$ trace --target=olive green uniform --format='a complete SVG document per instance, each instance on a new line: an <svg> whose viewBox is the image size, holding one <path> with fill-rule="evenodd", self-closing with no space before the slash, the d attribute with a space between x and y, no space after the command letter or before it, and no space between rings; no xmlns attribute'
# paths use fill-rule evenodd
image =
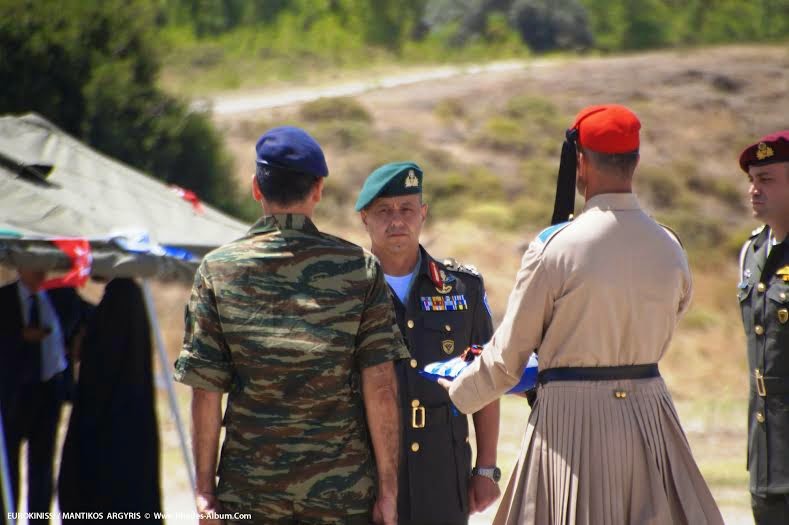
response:
<svg viewBox="0 0 789 525"><path fill-rule="evenodd" d="M741 255L741 278L738 294L746 336L750 383L748 426L748 450L747 463L750 474L750 492L759 497L782 495L784 499L781 506L789 509L785 499L789 493L789 385L789 248L786 240L771 247L768 255L769 226L756 229L744 246ZM765 523L785 523L788 518L783 514L761 522Z"/></svg>

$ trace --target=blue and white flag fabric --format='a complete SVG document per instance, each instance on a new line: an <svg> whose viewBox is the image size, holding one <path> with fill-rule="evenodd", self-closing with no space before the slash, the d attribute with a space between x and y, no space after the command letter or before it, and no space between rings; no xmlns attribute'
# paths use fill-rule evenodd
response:
<svg viewBox="0 0 789 525"><path fill-rule="evenodd" d="M419 370L420 375L432 381L436 381L440 378L453 380L461 374L473 361L475 354L468 360L468 353L462 355L445 361L434 362L427 365L421 370ZM538 358L536 353L532 353L519 382L507 392L513 394L525 392L534 389L537 383L538 367Z"/></svg>
<svg viewBox="0 0 789 525"><path fill-rule="evenodd" d="M178 247L158 244L151 239L147 232L134 230L128 230L130 231L118 232L111 234L111 241L124 250L128 252L170 257L188 262L198 262L199 258L187 250Z"/></svg>

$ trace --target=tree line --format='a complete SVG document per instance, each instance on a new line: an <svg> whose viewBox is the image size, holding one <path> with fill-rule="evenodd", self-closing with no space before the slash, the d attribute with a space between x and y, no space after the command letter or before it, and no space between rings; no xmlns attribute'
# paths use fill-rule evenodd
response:
<svg viewBox="0 0 789 525"><path fill-rule="evenodd" d="M350 46L355 43L397 51L410 41L417 41L438 33L446 46L462 46L469 42L496 38L490 27L502 19L530 50L539 52L560 49L597 49L605 51L637 50L667 46L782 40L789 36L789 0L407 0L171 0L162 3L162 19L165 24L190 27L198 38L208 38L244 27L253 27L276 40L290 33L302 34L318 30L344 37Z"/></svg>
<svg viewBox="0 0 789 525"><path fill-rule="evenodd" d="M166 34L189 34L192 42L221 41L252 39L250 51L263 63L269 55L292 56L295 61L311 56L340 57L349 52L366 53L376 48L396 59L407 46L420 42L448 49L492 45L500 41L515 42L526 51L599 50L604 52L714 43L784 40L789 36L789 0L485 0L139 0L0 0L0 114L35 111L99 150L170 183L192 189L206 201L228 212L241 213L238 198L225 183L232 167L221 138L206 115L189 111L187 102L157 87L164 47L174 43Z"/></svg>

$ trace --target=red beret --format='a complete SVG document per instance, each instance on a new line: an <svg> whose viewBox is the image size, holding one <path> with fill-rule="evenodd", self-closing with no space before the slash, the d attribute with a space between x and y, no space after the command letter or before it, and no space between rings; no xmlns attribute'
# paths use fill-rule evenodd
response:
<svg viewBox="0 0 789 525"><path fill-rule="evenodd" d="M749 146L740 154L739 163L742 170L747 173L750 166L753 165L759 166L779 162L789 162L789 130L784 130L763 137L757 142Z"/></svg>
<svg viewBox="0 0 789 525"><path fill-rule="evenodd" d="M633 112L624 106L613 104L588 106L579 112L571 129L578 129L578 142L581 146L597 152L611 154L632 152L639 150L639 132L641 125L639 120Z"/></svg>

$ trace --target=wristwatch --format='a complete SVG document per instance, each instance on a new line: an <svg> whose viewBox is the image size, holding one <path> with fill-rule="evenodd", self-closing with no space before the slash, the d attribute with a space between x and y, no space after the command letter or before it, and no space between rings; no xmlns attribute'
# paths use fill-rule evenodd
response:
<svg viewBox="0 0 789 525"><path fill-rule="evenodd" d="M485 477L490 479L496 483L498 483L501 478L501 470L496 466L489 467L474 467L472 470L472 476L480 476Z"/></svg>

